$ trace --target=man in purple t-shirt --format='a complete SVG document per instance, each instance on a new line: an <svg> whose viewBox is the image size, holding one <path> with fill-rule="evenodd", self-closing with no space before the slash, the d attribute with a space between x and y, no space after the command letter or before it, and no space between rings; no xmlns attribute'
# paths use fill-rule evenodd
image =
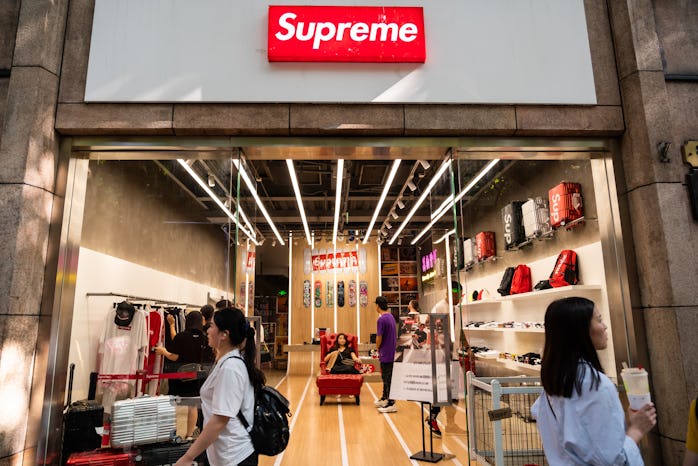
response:
<svg viewBox="0 0 698 466"><path fill-rule="evenodd" d="M384 296L379 296L375 299L376 311L380 314L377 323L376 346L379 356L383 386L383 390L382 397L375 404L379 412L386 413L398 412L394 400L389 399L390 388L397 340L397 331L395 319L388 309L387 300Z"/></svg>

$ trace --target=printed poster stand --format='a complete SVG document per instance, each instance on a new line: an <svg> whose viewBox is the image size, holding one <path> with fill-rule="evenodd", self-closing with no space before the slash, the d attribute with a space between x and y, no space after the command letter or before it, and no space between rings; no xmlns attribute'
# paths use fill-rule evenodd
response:
<svg viewBox="0 0 698 466"><path fill-rule="evenodd" d="M429 444L429 452L425 447L425 424L422 420L422 414L426 404L429 409L433 406L449 406L453 397L452 378L451 343L448 320L448 314L426 314L428 329L428 336L426 341L417 343L418 339L413 337L416 329L411 332L406 332L401 335L398 344L391 382L390 399L400 400L417 401L421 403L422 410L420 416L419 424L422 431L422 450L411 455L411 459L435 463L439 461L444 457L444 453L434 453L433 448L433 433L430 429Z"/></svg>

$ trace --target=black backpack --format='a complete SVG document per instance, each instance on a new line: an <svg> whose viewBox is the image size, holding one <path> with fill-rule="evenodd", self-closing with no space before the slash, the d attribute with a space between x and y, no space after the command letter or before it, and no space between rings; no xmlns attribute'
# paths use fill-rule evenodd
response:
<svg viewBox="0 0 698 466"><path fill-rule="evenodd" d="M284 451L289 442L290 432L288 418L292 416L289 409L289 401L273 387L264 386L255 393L254 418L252 430L249 431L255 451L260 454L268 456L274 456ZM246 429L249 430L249 424L242 414L238 412L238 418ZM241 358L236 356L235 358L245 361Z"/></svg>
<svg viewBox="0 0 698 466"><path fill-rule="evenodd" d="M497 291L499 292L501 296L506 296L511 294L511 290L512 282L515 270L515 267L507 267L504 272L500 285Z"/></svg>

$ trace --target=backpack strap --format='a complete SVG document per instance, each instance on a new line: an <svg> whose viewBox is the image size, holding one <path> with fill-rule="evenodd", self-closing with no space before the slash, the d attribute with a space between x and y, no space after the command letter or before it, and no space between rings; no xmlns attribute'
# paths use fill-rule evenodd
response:
<svg viewBox="0 0 698 466"><path fill-rule="evenodd" d="M249 432L249 424L242 413L240 409L237 415L237 417L240 421L245 429L245 430ZM239 356L233 356L230 358L233 358L241 360L244 364L245 362L243 358Z"/></svg>

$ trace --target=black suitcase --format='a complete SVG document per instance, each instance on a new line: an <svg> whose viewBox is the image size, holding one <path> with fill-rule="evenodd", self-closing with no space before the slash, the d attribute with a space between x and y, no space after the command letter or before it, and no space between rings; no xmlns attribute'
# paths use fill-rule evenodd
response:
<svg viewBox="0 0 698 466"><path fill-rule="evenodd" d="M175 464L186 452L191 445L190 442L180 444L165 442L141 447L140 454L140 459L136 465L151 466L167 466ZM208 463L205 452L196 458L195 464L201 466Z"/></svg>
<svg viewBox="0 0 698 466"><path fill-rule="evenodd" d="M67 407L64 412L62 456L66 460L73 452L81 452L99 449L101 445L101 436L97 433L95 429L103 426L103 421L104 409L102 405L93 400L82 400L71 403L73 379L74 375L75 364L71 364L70 369Z"/></svg>
<svg viewBox="0 0 698 466"><path fill-rule="evenodd" d="M514 248L525 241L525 233L523 223L522 207L523 201L515 201L505 206L502 210L502 217L504 228L505 249L509 250Z"/></svg>

